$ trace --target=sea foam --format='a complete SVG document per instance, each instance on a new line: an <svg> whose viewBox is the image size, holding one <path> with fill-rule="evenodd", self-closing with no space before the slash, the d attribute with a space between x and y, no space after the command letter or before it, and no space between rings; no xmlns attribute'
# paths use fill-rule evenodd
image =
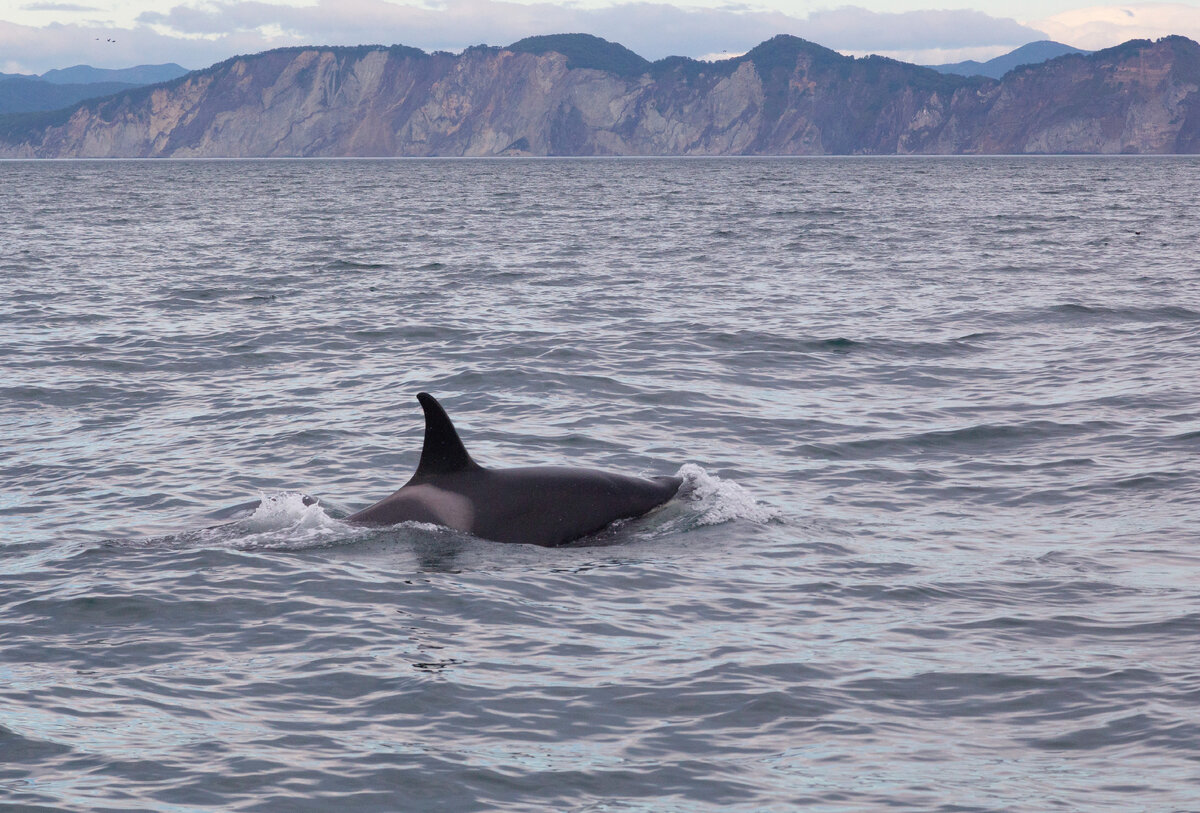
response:
<svg viewBox="0 0 1200 813"><path fill-rule="evenodd" d="M676 474L684 479L680 494L692 503L694 510L699 511L696 525L714 525L740 519L762 524L782 519L779 509L759 502L742 486L709 473L697 464L684 464Z"/></svg>
<svg viewBox="0 0 1200 813"><path fill-rule="evenodd" d="M216 528L209 529L204 533L213 541L224 541L239 549L247 550L262 549L287 549L294 550L321 546L336 542L343 542L366 532L328 515L321 505L298 492L283 492L275 494L261 494L261 502L250 516Z"/></svg>

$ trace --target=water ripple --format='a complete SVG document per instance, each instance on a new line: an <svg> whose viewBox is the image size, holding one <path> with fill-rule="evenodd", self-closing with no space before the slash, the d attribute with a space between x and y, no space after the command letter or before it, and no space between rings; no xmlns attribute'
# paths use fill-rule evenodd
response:
<svg viewBox="0 0 1200 813"><path fill-rule="evenodd" d="M1196 159L967 159L128 162L2 162L0 270L11 284L0 299L0 504L6 551L0 573L0 800L20 808L58 810L747 810L1185 810L1200 807L1195 781L1200 619L1195 391L1200 293L1194 273ZM428 525L358 530L339 519L393 490L413 472L422 439L417 390L441 396L475 457L492 465L563 464L686 476L685 493L662 510L559 550L497 545Z"/></svg>

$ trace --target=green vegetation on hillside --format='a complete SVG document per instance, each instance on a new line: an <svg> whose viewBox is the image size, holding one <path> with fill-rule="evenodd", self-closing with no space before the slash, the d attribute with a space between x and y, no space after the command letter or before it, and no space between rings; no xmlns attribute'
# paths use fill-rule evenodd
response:
<svg viewBox="0 0 1200 813"><path fill-rule="evenodd" d="M559 53L566 57L568 68L585 68L605 71L621 76L636 76L648 72L651 63L626 47L589 34L559 34L528 37L509 45L506 50L521 53L541 54L549 52Z"/></svg>

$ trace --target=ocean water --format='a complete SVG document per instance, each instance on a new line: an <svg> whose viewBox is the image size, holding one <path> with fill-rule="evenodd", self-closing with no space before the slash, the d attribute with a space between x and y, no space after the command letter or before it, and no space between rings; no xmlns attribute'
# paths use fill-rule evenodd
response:
<svg viewBox="0 0 1200 813"><path fill-rule="evenodd" d="M19 810L289 811L562 810L591 811L1200 810L1200 214L1200 159L848 159L4 162L0 171L0 805ZM405 482L420 453L419 390L439 395L475 458L489 465L567 464L646 475L684 473L688 492L657 511L561 549L496 544L424 525L365 530L338 521Z"/></svg>

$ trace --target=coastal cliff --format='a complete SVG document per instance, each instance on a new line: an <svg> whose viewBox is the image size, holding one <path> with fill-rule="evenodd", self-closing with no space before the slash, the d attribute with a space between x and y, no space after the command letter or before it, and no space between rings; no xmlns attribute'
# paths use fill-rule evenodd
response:
<svg viewBox="0 0 1200 813"><path fill-rule="evenodd" d="M0 117L0 157L176 157L601 155L1171 153L1200 151L1200 45L1183 37L1133 41L1093 54L1074 54L1015 69L999 80L951 75L881 57L852 58L795 37L777 36L738 58L712 63L674 57L651 64L621 46L582 34L529 38L506 48L474 47L458 55L401 47L321 47L281 49L232 59L163 84L127 91L58 111Z"/></svg>

